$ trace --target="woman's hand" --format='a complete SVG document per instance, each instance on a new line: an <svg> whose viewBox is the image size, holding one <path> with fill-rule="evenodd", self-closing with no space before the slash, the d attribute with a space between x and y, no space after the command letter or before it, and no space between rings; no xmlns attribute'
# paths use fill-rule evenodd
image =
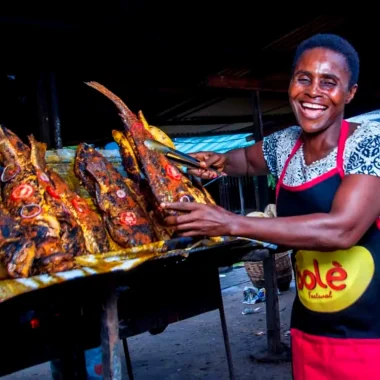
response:
<svg viewBox="0 0 380 380"><path fill-rule="evenodd" d="M189 213L177 216L170 216L165 219L166 224L178 232L178 236L226 236L230 235L230 228L236 215L216 205L209 205L191 202L179 202L175 203L171 203L161 204L161 208L187 212Z"/></svg>
<svg viewBox="0 0 380 380"><path fill-rule="evenodd" d="M206 179L212 179L217 177L217 173L206 169L211 166L222 174L225 167L226 159L226 155L212 152L204 151L206 152L202 152L190 153L189 155L199 160L201 165L203 169L188 169L188 173L192 175Z"/></svg>

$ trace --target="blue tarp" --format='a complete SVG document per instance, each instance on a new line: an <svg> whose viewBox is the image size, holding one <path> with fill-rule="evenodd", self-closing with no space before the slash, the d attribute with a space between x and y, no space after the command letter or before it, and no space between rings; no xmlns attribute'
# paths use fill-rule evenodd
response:
<svg viewBox="0 0 380 380"><path fill-rule="evenodd" d="M252 133L247 133L243 134L219 135L212 136L192 137L188 137L174 138L173 141L177 149L185 153L189 153L199 151L211 151L219 153L223 153L232 149L240 148L252 145L254 144L254 140L248 141L246 139L248 136L252 137Z"/></svg>
<svg viewBox="0 0 380 380"><path fill-rule="evenodd" d="M229 150L249 146L254 144L254 140L247 142L246 139L250 135L252 138L252 133L247 133L245 134L222 135L195 137L187 137L175 138L174 142L178 150L187 153L202 151L213 151L219 153L223 153ZM355 122L361 122L365 120L380 121L380 110L375 110L370 112L355 116L347 119L348 121Z"/></svg>

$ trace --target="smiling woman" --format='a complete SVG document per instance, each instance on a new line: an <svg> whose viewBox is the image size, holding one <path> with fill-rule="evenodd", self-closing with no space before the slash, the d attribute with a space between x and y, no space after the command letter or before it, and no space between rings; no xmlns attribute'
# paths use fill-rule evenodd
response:
<svg viewBox="0 0 380 380"><path fill-rule="evenodd" d="M358 86L359 59L355 50L347 41L336 35L323 34L312 37L297 47L289 89L289 99L299 125L274 133L255 145L221 154L210 152L197 152L192 155L201 160L204 169L191 171L195 175L208 179L214 174L206 169L212 165L228 175L263 175L272 174L278 179L276 192L277 218L253 218L232 214L220 207L191 203L166 204L162 207L187 211L184 215L167 218L167 222L182 236L217 236L222 235L243 236L284 246L293 250L292 258L297 286L297 295L294 301L291 324L293 375L296 380L311 379L379 379L376 359L380 356L380 220L380 198L377 193L380 186L380 123L373 121L351 123L344 119L345 106L353 100Z"/></svg>

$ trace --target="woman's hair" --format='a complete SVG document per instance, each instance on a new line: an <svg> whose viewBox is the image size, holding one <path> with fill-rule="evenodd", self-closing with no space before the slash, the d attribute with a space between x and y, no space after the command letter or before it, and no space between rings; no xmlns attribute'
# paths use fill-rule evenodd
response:
<svg viewBox="0 0 380 380"><path fill-rule="evenodd" d="M353 46L349 42L343 38L337 35L333 34L317 34L305 40L297 47L294 58L293 63L292 69L294 69L300 58L303 53L307 50L315 48L325 48L333 51L339 53L345 57L350 74L350 78L349 87L351 87L357 83L359 75L359 57L357 52Z"/></svg>

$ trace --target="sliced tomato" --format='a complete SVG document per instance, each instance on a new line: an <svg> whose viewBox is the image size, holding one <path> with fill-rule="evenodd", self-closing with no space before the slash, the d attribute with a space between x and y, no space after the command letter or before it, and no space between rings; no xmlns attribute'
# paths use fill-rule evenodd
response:
<svg viewBox="0 0 380 380"><path fill-rule="evenodd" d="M60 195L57 193L55 188L49 185L50 186L47 186L46 190L50 196L51 196L56 199L60 199Z"/></svg>
<svg viewBox="0 0 380 380"><path fill-rule="evenodd" d="M72 200L72 204L77 211L81 213L87 212L88 211L88 207L87 203L83 200L79 198L75 198Z"/></svg>
<svg viewBox="0 0 380 380"><path fill-rule="evenodd" d="M122 223L129 226L135 225L137 223L137 219L136 215L132 212L122 212L120 215L120 219L121 223Z"/></svg>
<svg viewBox="0 0 380 380"><path fill-rule="evenodd" d="M14 200L26 199L31 197L34 193L35 190L34 189L31 185L27 184L21 184L14 189L11 194L11 199Z"/></svg>

